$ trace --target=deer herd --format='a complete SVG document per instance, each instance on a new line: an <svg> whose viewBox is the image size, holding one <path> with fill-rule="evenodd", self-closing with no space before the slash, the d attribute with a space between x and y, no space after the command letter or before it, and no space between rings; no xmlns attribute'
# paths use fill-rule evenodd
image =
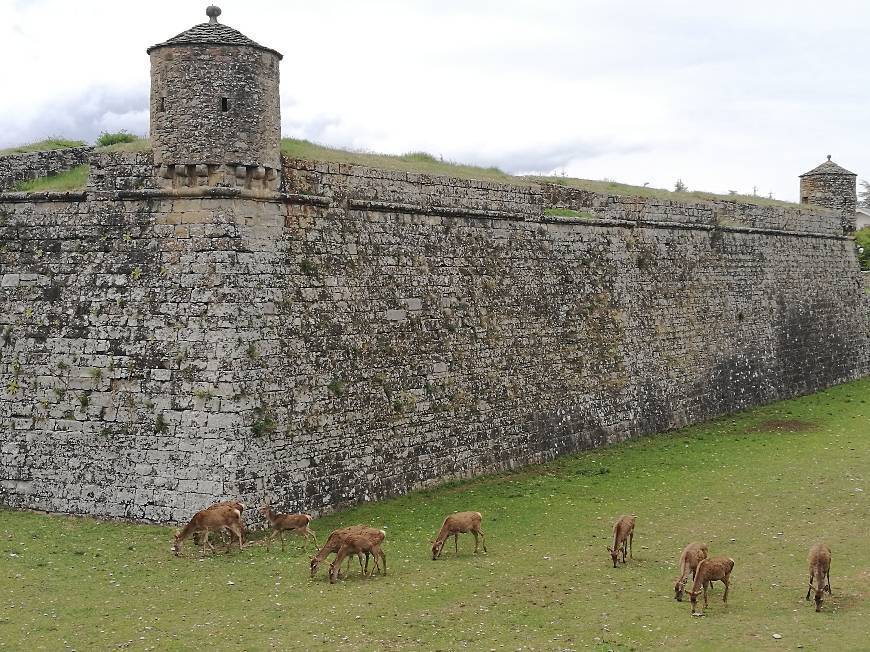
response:
<svg viewBox="0 0 870 652"><path fill-rule="evenodd" d="M329 567L329 583L335 583L340 576L342 562L347 561L345 576L349 573L352 557L358 559L363 577L371 577L377 571L386 576L386 556L382 547L386 534L384 530L358 525L335 529L310 560L311 578L315 577L320 566L331 554L336 554ZM706 543L692 542L683 549L679 561L679 575L674 584L675 600L682 602L691 572L692 584L689 593L692 615L704 615L697 607L697 597L703 593L704 608L708 608L708 591L716 580L724 584L723 602L726 607L731 575L735 564L734 560L725 556L710 557ZM176 556L180 555L183 543L188 538L200 536L199 546L215 551L208 539L212 533L230 535L227 552L236 541L240 550L245 549L242 515L246 505L236 500L218 502L195 514L184 528L175 534L173 549ZM458 538L460 533L472 533L475 539L474 553L478 553L480 546L487 552L485 537L481 528L482 516L480 512L467 511L451 514L445 518L431 548L433 562L440 557L446 541L453 535L455 555L458 551ZM277 535L280 539L282 551L285 550L284 532L300 535L307 550L309 536L318 549L316 534L309 526L313 518L307 514L279 514L267 502L258 509L272 527L266 539L267 551ZM825 591L831 595L830 578L831 550L825 543L818 543L811 548L809 555L809 585L806 601L814 591L815 611L820 612ZM632 548L636 517L624 515L614 524L612 545L607 547L614 568L618 568L620 553L622 564L634 556Z"/></svg>

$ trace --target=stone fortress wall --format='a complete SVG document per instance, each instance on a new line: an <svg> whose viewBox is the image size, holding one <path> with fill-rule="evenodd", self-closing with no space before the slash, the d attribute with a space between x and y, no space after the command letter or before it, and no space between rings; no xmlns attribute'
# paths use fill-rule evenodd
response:
<svg viewBox="0 0 870 652"><path fill-rule="evenodd" d="M253 505L267 496L283 510L322 511L443 481L548 460L557 455L658 432L866 376L870 371L870 298L864 293L845 205L854 205L854 180L835 187L820 177L855 177L830 160L802 176L802 201L831 209L750 205L724 201L686 203L598 194L554 184L513 185L279 158L278 54L217 21L221 9L209 6L209 19L152 48L151 153L91 153L88 186L83 192L0 193L0 505L164 522L182 521L215 500L237 497Z"/></svg>
<svg viewBox="0 0 870 652"><path fill-rule="evenodd" d="M90 146L4 155L0 155L0 191L12 189L19 182L50 176L62 171L87 163L90 155L94 148Z"/></svg>
<svg viewBox="0 0 870 652"><path fill-rule="evenodd" d="M843 235L839 214L806 209L700 202L691 204L603 195L556 186L517 186L285 159L280 194L238 186L162 188L150 154L94 156L88 190L80 193L6 193L0 204L0 504L164 522L182 520L215 499L237 496L253 504L267 494L284 509L322 511L439 482L546 460L556 455L662 431L870 374L870 306L862 288L853 240ZM580 218L550 217L548 207L567 207L593 215Z"/></svg>

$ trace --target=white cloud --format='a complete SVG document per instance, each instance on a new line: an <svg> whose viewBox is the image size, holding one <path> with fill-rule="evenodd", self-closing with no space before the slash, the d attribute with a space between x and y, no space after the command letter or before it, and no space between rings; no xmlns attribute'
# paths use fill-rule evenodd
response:
<svg viewBox="0 0 870 652"><path fill-rule="evenodd" d="M564 169L567 174L670 187L679 176L693 188L769 192L789 200L797 197L797 175L823 161L825 153L862 176L870 176L870 150L865 122L870 95L863 68L870 59L870 3L849 0L706 3L687 1L588 0L582 3L459 0L286 3L263 0L254 8L241 0L225 0L221 20L259 42L282 51L282 123L286 134L334 145L397 153L424 149L448 159L499 166L512 171ZM0 57L5 60L0 108L0 147L52 134L92 139L101 130L125 129L140 133L147 127L148 47L204 20L204 2L156 0L147 5L91 0L77 2L0 0Z"/></svg>

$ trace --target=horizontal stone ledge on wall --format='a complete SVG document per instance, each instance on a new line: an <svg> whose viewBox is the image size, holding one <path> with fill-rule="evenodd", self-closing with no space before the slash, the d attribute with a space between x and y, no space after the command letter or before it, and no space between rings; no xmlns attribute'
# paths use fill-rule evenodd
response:
<svg viewBox="0 0 870 652"><path fill-rule="evenodd" d="M748 227L744 226L713 225L693 223L665 222L646 220L626 220L602 218L579 218L559 216L545 216L540 221L544 223L555 223L579 226L633 228L649 228L671 230L690 230L714 232L714 231L794 237L836 240L853 240L851 236L803 231L792 231L780 229Z"/></svg>
<svg viewBox="0 0 870 652"><path fill-rule="evenodd" d="M40 202L72 202L85 201L88 197L88 192L82 191L50 192L45 191L41 192L18 192L0 193L0 203L17 203Z"/></svg>

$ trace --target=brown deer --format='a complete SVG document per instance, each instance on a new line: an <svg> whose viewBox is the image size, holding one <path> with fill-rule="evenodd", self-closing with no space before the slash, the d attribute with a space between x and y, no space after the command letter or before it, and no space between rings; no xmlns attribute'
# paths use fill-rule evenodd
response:
<svg viewBox="0 0 870 652"><path fill-rule="evenodd" d="M246 507L240 500L230 499L232 500L223 501L210 505L207 509L212 509L225 506L229 506L238 510L242 515ZM220 535L224 543L231 543L231 537L228 541L226 537L227 530L222 530ZM202 535L199 533L193 534L193 540L195 544L199 545L202 543L198 538ZM242 536L243 542L246 537L244 523L242 521Z"/></svg>
<svg viewBox="0 0 870 652"><path fill-rule="evenodd" d="M809 601L811 592L815 589L815 608L816 612L820 612L825 590L831 595L830 578L829 574L831 559L831 550L825 543L818 543L811 548L808 559L810 576L809 583L809 587L805 599Z"/></svg>
<svg viewBox="0 0 870 652"><path fill-rule="evenodd" d="M330 566L329 578L331 583L335 583L339 573L342 561L349 555L359 555L363 553L373 555L375 561L371 572L371 576L379 566L382 574L387 575L386 558L381 546L386 534L383 530L376 530L377 534L369 533L356 533L348 534L343 540L335 559Z"/></svg>
<svg viewBox="0 0 870 652"><path fill-rule="evenodd" d="M180 555L183 541L197 533L203 534L202 541L203 552L206 544L213 553L214 548L209 541L210 532L217 532L226 529L237 538L240 551L244 548L242 537L242 524L240 511L234 507L229 505L216 506L202 510L193 516L187 525L180 531L175 534L173 549L176 556Z"/></svg>
<svg viewBox="0 0 870 652"><path fill-rule="evenodd" d="M700 562L708 557L708 549L707 545L703 543L694 542L687 545L682 552L679 563L680 575L677 579L674 586L676 601L682 601L685 587L687 583L689 572L695 577L697 567Z"/></svg>
<svg viewBox="0 0 870 652"><path fill-rule="evenodd" d="M633 558L633 552L632 548L633 540L633 532L635 525L636 516L631 516L623 515L613 527L613 542L612 547L607 548L610 554L615 569L617 567L619 552L622 551L622 563L626 563L626 554Z"/></svg>
<svg viewBox="0 0 870 652"><path fill-rule="evenodd" d="M463 533L473 533L475 540L474 554L478 552L480 542L483 546L483 551L487 552L484 534L480 528L482 517L480 512L458 512L446 517L432 545L432 559L437 560L440 556L445 542L452 535L454 539L455 554L458 554L458 534Z"/></svg>
<svg viewBox="0 0 870 652"><path fill-rule="evenodd" d="M704 604L705 610L708 605L707 595L708 587L712 587L712 581L722 581L725 586L723 601L726 607L731 575L735 563L733 559L724 557L715 557L701 560L696 569L692 590L689 593L693 615L704 615L696 610L697 597L703 588Z"/></svg>
<svg viewBox="0 0 870 652"><path fill-rule="evenodd" d="M276 535L280 536L282 552L285 550L284 531L289 531L298 534L303 537L303 546L307 549L308 538L311 536L316 547L317 545L316 533L308 527L312 519L311 515L305 514L280 514L273 511L267 502L259 508L259 512L269 521L272 529L270 536L266 539L266 548L268 552L270 545Z"/></svg>
<svg viewBox="0 0 870 652"><path fill-rule="evenodd" d="M315 577L320 565L330 554L338 552L345 538L350 535L355 534L366 534L373 536L381 531L366 526L358 525L333 530L322 547L310 561L310 566L311 578ZM368 566L370 553L361 553L357 555L359 559L361 571L364 576L368 571ZM348 557L347 571L349 573L350 561L350 557ZM365 566L363 566L363 554L365 554ZM374 563L377 565L377 558Z"/></svg>

